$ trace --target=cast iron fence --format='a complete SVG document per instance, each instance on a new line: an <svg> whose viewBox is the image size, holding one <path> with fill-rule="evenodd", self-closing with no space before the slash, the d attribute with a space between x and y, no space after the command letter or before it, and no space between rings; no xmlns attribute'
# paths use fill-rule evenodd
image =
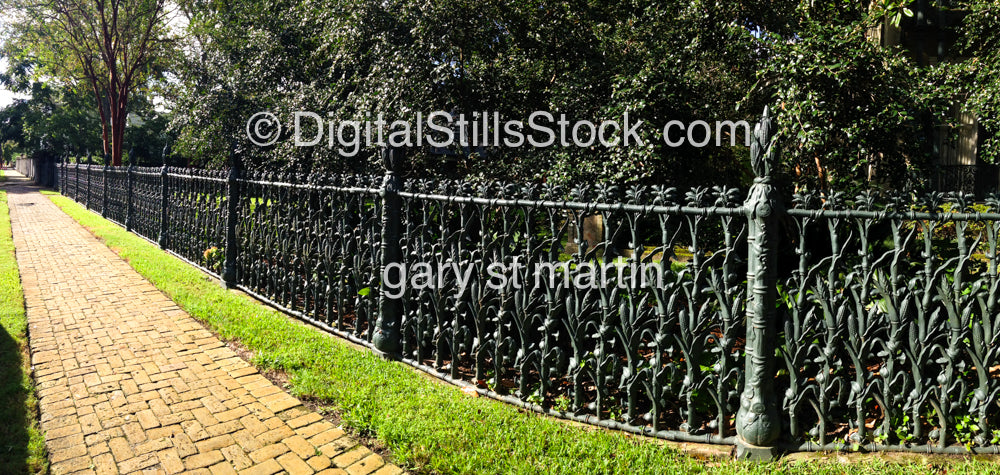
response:
<svg viewBox="0 0 1000 475"><path fill-rule="evenodd" d="M786 197L770 182L777 155L767 114L755 129L751 153L756 180L747 194L724 188L601 187L494 184L414 180L405 183L399 173L403 150L385 151L386 176L297 176L241 171L238 163L224 172L171 168L118 168L61 164L58 179L61 192L238 288L322 328L479 393L551 415L672 440L733 444L747 456L771 456L777 450L911 450L931 452L1000 453L1000 274L997 263L1000 200L995 196L977 205L968 194L893 196L801 193ZM588 225L599 218L601 234L588 237Z"/></svg>

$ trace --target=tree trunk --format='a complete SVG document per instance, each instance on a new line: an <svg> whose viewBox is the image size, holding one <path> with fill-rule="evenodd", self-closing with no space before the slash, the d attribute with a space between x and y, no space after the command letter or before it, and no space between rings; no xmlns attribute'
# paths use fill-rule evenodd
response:
<svg viewBox="0 0 1000 475"><path fill-rule="evenodd" d="M121 128L121 119L116 104L112 104L110 108L111 140L111 166L120 166L121 162L120 151L120 141L118 137L118 132Z"/></svg>
<svg viewBox="0 0 1000 475"><path fill-rule="evenodd" d="M127 114L120 108L116 107L117 111L115 114L116 118L112 123L112 166L121 166L123 161L123 140L126 123L126 118Z"/></svg>
<svg viewBox="0 0 1000 475"><path fill-rule="evenodd" d="M110 108L111 110L111 133L112 137L111 144L111 166L121 166L123 162L123 153L124 149L123 144L124 135L127 124L127 106L128 98L127 93L118 92L115 96Z"/></svg>
<svg viewBox="0 0 1000 475"><path fill-rule="evenodd" d="M110 142L108 122L108 113L106 112L105 101L101 93L96 77L93 77L93 73L88 69L89 74L92 76L90 79L100 119L102 132L102 156L106 156L110 151Z"/></svg>

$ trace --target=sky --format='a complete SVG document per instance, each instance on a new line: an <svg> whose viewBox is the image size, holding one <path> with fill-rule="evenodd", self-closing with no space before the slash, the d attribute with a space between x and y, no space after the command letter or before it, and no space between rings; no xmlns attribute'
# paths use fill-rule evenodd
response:
<svg viewBox="0 0 1000 475"><path fill-rule="evenodd" d="M13 101L18 98L24 98L27 96L16 94L6 89L0 84L0 109L14 102ZM0 59L0 68L6 68L6 64L4 60Z"/></svg>
<svg viewBox="0 0 1000 475"><path fill-rule="evenodd" d="M12 103L17 98L24 98L27 96L21 95L17 95L8 90L2 85L0 85L0 109ZM0 13L0 31L2 31L4 26L6 13ZM7 68L7 63L4 58L0 58L0 70L3 70Z"/></svg>
<svg viewBox="0 0 1000 475"><path fill-rule="evenodd" d="M16 97L13 93L7 90L0 86L0 108L5 107L13 102Z"/></svg>

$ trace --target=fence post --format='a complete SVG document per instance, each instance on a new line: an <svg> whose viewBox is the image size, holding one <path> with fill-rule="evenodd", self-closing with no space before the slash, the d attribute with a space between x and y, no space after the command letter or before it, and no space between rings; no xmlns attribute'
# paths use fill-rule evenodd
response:
<svg viewBox="0 0 1000 475"><path fill-rule="evenodd" d="M110 156L106 153L104 156L104 166L102 170L102 205L101 216L107 219L108 213L108 193L109 183L110 161Z"/></svg>
<svg viewBox="0 0 1000 475"><path fill-rule="evenodd" d="M165 144L162 154L163 163L160 176L161 182L161 190L160 223L158 239L158 244L161 249L166 249L168 244L168 193L168 173L167 158L169 151L169 144Z"/></svg>
<svg viewBox="0 0 1000 475"><path fill-rule="evenodd" d="M126 208L125 227L127 231L132 231L133 215L134 176L135 160L133 153L134 153L134 149L129 151L129 165L127 169L127 193Z"/></svg>
<svg viewBox="0 0 1000 475"><path fill-rule="evenodd" d="M240 161L235 149L235 145L231 145L231 166L227 181L227 205L225 251L225 258L221 275L223 284L230 288L237 286L237 269L238 245L236 231L238 220L239 185Z"/></svg>
<svg viewBox="0 0 1000 475"><path fill-rule="evenodd" d="M777 334L776 289L777 250L779 242L779 220L785 212L779 192L772 182L772 175L777 165L778 153L768 108L755 128L751 151L751 164L756 177L744 205L748 220L748 252L745 361L744 386L736 419L738 458L759 460L772 459L779 454L775 446L781 427L778 407L779 403L774 390L775 368L775 342Z"/></svg>
<svg viewBox="0 0 1000 475"><path fill-rule="evenodd" d="M57 188L57 184L55 180L55 168L59 158L54 152L53 155L47 158L44 162L44 186L55 188Z"/></svg>
<svg viewBox="0 0 1000 475"><path fill-rule="evenodd" d="M68 171L67 169L69 154L64 156L62 161L59 165L58 177L59 179L59 192L65 196L68 196L67 191L68 176Z"/></svg>
<svg viewBox="0 0 1000 475"><path fill-rule="evenodd" d="M65 162L68 157L69 152L65 152L54 164L53 169L53 186L58 192L62 193L64 192L62 178L62 166Z"/></svg>
<svg viewBox="0 0 1000 475"><path fill-rule="evenodd" d="M57 155L49 160L47 167L48 178L49 182L48 185L56 191L60 191L58 177L58 167L62 160L62 155Z"/></svg>
<svg viewBox="0 0 1000 475"><path fill-rule="evenodd" d="M88 157L87 165L85 171L87 179L86 203L88 209L92 209L91 203L92 189L91 191L92 185L92 169L93 161L92 157Z"/></svg>
<svg viewBox="0 0 1000 475"><path fill-rule="evenodd" d="M74 197L78 203L80 200L80 189L79 191L80 185L79 183L80 179L80 158L78 157L75 164L75 176Z"/></svg>
<svg viewBox="0 0 1000 475"><path fill-rule="evenodd" d="M373 341L375 353L387 359L395 359L399 357L402 349L400 328L402 323L402 296L394 298L388 297L389 292L388 282L400 282L400 269L396 266L389 270L389 265L402 263L401 236L401 199L398 194L402 190L403 182L401 170L405 157L405 150L401 148L386 148L381 152L386 171L381 192L383 202L382 215L382 231L379 298L378 315Z"/></svg>

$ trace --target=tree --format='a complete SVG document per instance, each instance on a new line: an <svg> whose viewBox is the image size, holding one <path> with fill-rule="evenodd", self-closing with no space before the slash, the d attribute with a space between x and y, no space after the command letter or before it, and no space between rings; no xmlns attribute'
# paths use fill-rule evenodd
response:
<svg viewBox="0 0 1000 475"><path fill-rule="evenodd" d="M682 74L683 59L698 59L698 51L684 50L684 43L699 32L689 30L687 36L671 35L690 25L699 11L689 8L681 21L673 13L687 2L532 2L505 0L389 1L326 0L292 4L282 1L262 0L237 4L209 1L184 4L190 18L188 55L177 71L181 79L173 126L179 135L178 149L213 163L226 155L226 143L240 140L246 119L256 111L271 110L284 119L285 137L272 147L241 149L252 164L304 171L353 167L368 160L349 159L326 147L299 149L290 144L291 112L298 110L329 112L338 119L415 119L415 113L442 110L468 114L478 111L497 111L507 119L525 120L532 111L563 113L574 120L622 119L616 89L624 96L641 94L640 87L655 86L670 100L653 99L658 118L696 116L689 101L681 98L683 90L719 91L698 74ZM611 160L607 149L562 148L519 150L500 147L488 149L485 156L462 153L449 162L418 149L409 155L415 171L567 182L576 179L608 178L659 182L678 160L685 162L685 169L698 171L703 179L719 176L696 165L707 160L739 170L741 164L732 150L669 149L658 142L652 154L671 158L650 157L650 149L635 152L643 156ZM671 73L687 82L702 81L698 87L678 84L674 91L629 79L646 77L669 64ZM734 96L729 88L729 99L713 99L711 108L726 102L725 110L710 110L714 117L736 120L757 115L749 110L733 116ZM726 69L717 55L701 61L717 72ZM754 69L742 69L739 81L752 84ZM371 148L360 156L376 157ZM681 182L686 176L670 174Z"/></svg>
<svg viewBox="0 0 1000 475"><path fill-rule="evenodd" d="M155 60L165 53L167 43L165 0L6 0L3 4L4 10L15 12L10 34L3 47L3 55L11 58L12 68L33 68L35 78L49 77L68 87L90 89L94 106L100 119L104 152L110 155L113 165L121 164L131 96L155 70Z"/></svg>
<svg viewBox="0 0 1000 475"><path fill-rule="evenodd" d="M750 177L744 144L704 147L667 145L660 130L669 121L754 121L766 105L772 107L780 131L785 165L798 185L852 192L871 187L891 188L911 184L905 178L925 172L931 155L930 132L950 99L941 78L963 82L958 73L918 65L905 50L871 41L870 29L885 22L905 25L914 22L911 0L783 0L768 2L737 0L613 0L609 1L465 0L312 0L308 2L257 0L235 4L218 0L187 0L182 3L189 19L187 55L175 70L179 76L172 127L179 137L177 150L204 164L223 162L233 142L250 165L305 173L378 167L376 150L370 148L351 158L329 147L295 148L291 136L293 111L312 111L341 120L414 119L416 111L498 112L506 119L525 119L533 110L566 114L570 120L620 119L625 112L645 122L644 147L493 147L482 153L459 150L447 161L423 148L410 151L411 173L572 183L587 182L747 185ZM246 119L265 109L281 117L284 135L271 147L250 146L242 136ZM970 16L981 58L995 58L995 0L968 0L984 6ZM970 62L965 67L985 87L968 103L982 113L985 127L996 120L995 68L974 70Z"/></svg>
<svg viewBox="0 0 1000 475"><path fill-rule="evenodd" d="M18 99L0 110L0 142L4 147L6 153L5 157L9 160L14 153L15 149L20 150L21 146L25 142L24 121L24 117L27 113L28 107L27 101Z"/></svg>
<svg viewBox="0 0 1000 475"><path fill-rule="evenodd" d="M902 50L885 48L868 40L864 34L868 24L863 13L858 12L860 18L842 22L806 22L797 30L801 37L791 41L783 36L766 37L771 54L758 73L760 80L753 91L770 97L774 105L787 162L799 184L821 189L832 188L852 193L851 187L907 183L908 173L913 170L925 170L929 157L929 140L922 131L921 114L935 105L920 100L932 98L921 86L922 72L911 65Z"/></svg>
<svg viewBox="0 0 1000 475"><path fill-rule="evenodd" d="M71 88L56 88L43 83L35 83L32 88L30 98L18 100L0 111L0 142L10 141L21 153L28 153L42 145L58 154L69 154L75 156L81 156L88 152L98 152L101 144L100 129L100 122L93 108L87 91L77 91Z"/></svg>
<svg viewBox="0 0 1000 475"><path fill-rule="evenodd" d="M219 1L186 0L178 3L187 24L186 34L180 39L180 49L187 54L177 58L171 66L179 82L171 85L172 130L177 137L173 150L187 158L192 165L213 167L226 162L235 143L247 164L278 164L293 162L296 150L292 147L259 148L246 146L245 123L254 112L273 109L282 103L288 104L296 98L317 97L317 93L308 91L308 87L327 78L309 57L316 46L313 40L320 32L312 29L317 20L296 16L292 1L223 2Z"/></svg>

